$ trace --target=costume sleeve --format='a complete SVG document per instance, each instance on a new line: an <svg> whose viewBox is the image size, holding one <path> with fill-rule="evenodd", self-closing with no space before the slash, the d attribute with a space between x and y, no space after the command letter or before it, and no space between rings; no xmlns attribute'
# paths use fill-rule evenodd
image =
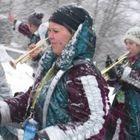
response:
<svg viewBox="0 0 140 140"><path fill-rule="evenodd" d="M133 69L129 68L131 67L126 67L124 70L123 74L121 79L124 81L137 88L140 89L140 69L135 69L137 70Z"/></svg>
<svg viewBox="0 0 140 140"><path fill-rule="evenodd" d="M0 100L2 100L8 98L12 95L11 92L11 91L6 79L4 70L0 62Z"/></svg>
<svg viewBox="0 0 140 140"><path fill-rule="evenodd" d="M71 116L72 121L70 123L66 124L60 124L55 126L51 126L40 131L39 133L41 133L45 135L45 133L47 134L50 140L77 140L83 140L91 138L93 136L97 135L103 127L104 121L105 121L103 117L105 116L104 105L101 92L103 92L103 91L99 85L96 76L92 75L88 75L84 76L75 77L75 78L68 81L67 80L67 85L69 100L69 109Z"/></svg>
<svg viewBox="0 0 140 140"><path fill-rule="evenodd" d="M27 24L25 24L18 20L15 20L14 25L14 30L17 30L18 31L29 38L33 37L32 36L32 33L31 33Z"/></svg>
<svg viewBox="0 0 140 140"><path fill-rule="evenodd" d="M0 101L0 107L1 121L0 119L1 125L3 125L10 122L19 122L23 121L23 117L25 116L27 106L27 102L29 97L29 91L32 89L29 89L28 92L24 93L22 93L22 94L15 97L6 99L7 100Z"/></svg>

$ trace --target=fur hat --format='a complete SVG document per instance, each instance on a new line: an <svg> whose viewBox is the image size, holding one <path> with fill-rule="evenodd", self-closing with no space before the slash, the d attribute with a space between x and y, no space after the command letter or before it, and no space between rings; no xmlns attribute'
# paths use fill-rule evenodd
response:
<svg viewBox="0 0 140 140"><path fill-rule="evenodd" d="M75 31L77 30L79 25L84 22L86 16L89 15L87 11L86 11L81 7L79 7L73 4L69 5L67 5L59 8L50 16L49 21L50 22L54 22L56 23L64 26L71 31Z"/></svg>
<svg viewBox="0 0 140 140"><path fill-rule="evenodd" d="M134 28L130 28L126 33L124 37L124 41L125 43L126 39L129 39L133 41L137 44L140 45L140 27L132 27Z"/></svg>

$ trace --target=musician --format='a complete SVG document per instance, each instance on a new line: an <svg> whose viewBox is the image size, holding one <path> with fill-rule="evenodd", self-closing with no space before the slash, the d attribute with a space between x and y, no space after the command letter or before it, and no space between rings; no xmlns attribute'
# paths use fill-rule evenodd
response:
<svg viewBox="0 0 140 140"><path fill-rule="evenodd" d="M88 12L81 7L74 5L67 5L57 9L50 17L49 19L48 36L51 46L50 52L46 52L41 60L40 73L37 83L33 86L32 91L33 95L33 104L31 104L32 111L28 114L32 113L33 119L38 122L39 130L37 134L37 139L41 138L47 140L70 140L74 139L81 140L81 139L86 140L101 139L104 130L103 126L105 122L105 118L107 111L108 105L107 101L108 93L107 83L106 82L97 68L93 65L92 60L94 54L95 48L96 37L94 32L92 28L92 19ZM5 109L7 112L0 112L1 116L1 125L10 122L22 122L25 116L27 108L28 100L31 95L28 92L15 98L6 100L0 103L1 110ZM4 140L10 140L8 135L5 130L1 135Z"/></svg>
<svg viewBox="0 0 140 140"><path fill-rule="evenodd" d="M140 27L133 27L127 31L124 37L124 42L126 46L126 48L129 52L128 57L128 65L124 67L122 64L121 69L121 73L119 70L119 76L116 78L119 78L119 84L121 84L121 87L117 94L120 96L116 96L113 106L111 109L111 113L110 111L111 116L110 121L109 119L110 124L108 128L108 133L106 139L107 140L112 140L113 136L113 133L115 133L114 127L118 126L116 125L119 117L120 118L122 122L121 123L121 128L120 133L119 140L139 140L140 138ZM116 74L118 73L117 71ZM120 99L122 98L123 100Z"/></svg>
<svg viewBox="0 0 140 140"><path fill-rule="evenodd" d="M31 14L28 18L28 24L24 23L19 20L18 21L14 15L9 15L9 18L8 16L10 23L11 21L13 25L13 29L18 31L29 38L30 39L30 43L28 45L28 49L30 50L34 48L36 43L41 39L43 39L47 38L47 33L48 23L46 22L47 23L42 23L42 18L43 20L44 14L42 13L35 13ZM30 54L33 59L31 60L33 60L31 65L35 66L33 67L38 67L38 62L43 54L44 53L41 49L37 49L37 50Z"/></svg>
<svg viewBox="0 0 140 140"><path fill-rule="evenodd" d="M28 18L28 24L24 23L19 20L17 20L17 18L13 15L9 15L8 20L9 18L10 23L11 21L13 25L13 29L18 31L29 38L30 40L30 44L34 43L35 45L40 39L41 38L45 38L45 35L47 31L47 23L43 23L42 25L42 18L44 17L43 13L35 13L31 14Z"/></svg>

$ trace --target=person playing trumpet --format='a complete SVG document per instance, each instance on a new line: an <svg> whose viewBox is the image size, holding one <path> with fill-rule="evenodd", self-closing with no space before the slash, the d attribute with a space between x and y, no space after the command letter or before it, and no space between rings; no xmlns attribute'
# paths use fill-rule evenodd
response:
<svg viewBox="0 0 140 140"><path fill-rule="evenodd" d="M48 23L46 22L47 23L42 23L43 13L35 13L31 14L28 18L28 24L24 23L19 20L17 20L15 16L10 14L8 18L10 22L11 22L13 26L13 30L17 30L18 31L25 36L27 36L30 40L29 44L28 45L28 49L29 51L34 48L36 43L43 39L47 38L47 33ZM31 57L33 61L31 62L31 66L36 69L38 66L38 62L43 54L44 53L41 48L37 49L30 54Z"/></svg>
<svg viewBox="0 0 140 140"><path fill-rule="evenodd" d="M110 111L109 116L108 132L106 135L106 140L112 140L115 133L115 130L118 123L118 118L122 119L121 120L119 140L139 140L140 138L140 27L133 27L128 30L125 35L123 39L127 49L129 53L127 57L128 61L128 65L124 67L121 67L121 72L119 71L119 76L116 77L118 83L118 80L120 85L121 85L120 89L116 95L115 99ZM117 74L118 72L116 72L116 76Z"/></svg>
<svg viewBox="0 0 140 140"><path fill-rule="evenodd" d="M48 37L51 47L49 54L46 52L41 60L38 74L37 81L31 90L33 92L26 93L11 99L5 100L2 102L0 102L0 120L3 125L10 122L22 122L28 115L38 123L38 131L36 135L36 140L42 139L47 140L93 140L93 139L97 140L101 139L104 129L103 129L108 108L108 103L107 99L109 90L108 89L107 84L103 77L92 61L95 50L96 36L94 31L92 27L93 26L93 22L92 18L86 10L80 6L74 4L70 4L61 7L55 10L49 18ZM0 128L0 134L4 140L12 140L17 137L12 135L14 133L6 133L8 130ZM31 104L31 111L29 107L29 114L25 114L28 108ZM8 110L5 112L1 110ZM33 137L30 139L34 139Z"/></svg>

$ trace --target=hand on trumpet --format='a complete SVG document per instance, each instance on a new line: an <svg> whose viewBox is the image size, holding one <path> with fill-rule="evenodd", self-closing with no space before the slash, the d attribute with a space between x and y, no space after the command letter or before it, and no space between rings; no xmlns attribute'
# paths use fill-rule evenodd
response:
<svg viewBox="0 0 140 140"><path fill-rule="evenodd" d="M8 17L9 22L13 24L14 24L15 20L16 20L16 16L14 15L9 14Z"/></svg>
<svg viewBox="0 0 140 140"><path fill-rule="evenodd" d="M107 81L109 85L115 87L113 86L117 83L120 83L121 80L120 80L122 76L123 73L128 61L126 60L128 59L124 59L124 60L116 65L111 69L107 72L106 73L107 76L105 78ZM114 63L115 63L119 60L114 61L116 62L112 61L113 60L109 57L111 56L107 56L106 65L106 69L108 67Z"/></svg>
<svg viewBox="0 0 140 140"><path fill-rule="evenodd" d="M43 51L41 47L38 47L38 48L34 50L34 51L30 53L30 57L34 60L38 59L39 57L40 59L40 56ZM32 45L29 45L28 50L29 48L29 51L35 48L37 46L34 44L30 44Z"/></svg>

